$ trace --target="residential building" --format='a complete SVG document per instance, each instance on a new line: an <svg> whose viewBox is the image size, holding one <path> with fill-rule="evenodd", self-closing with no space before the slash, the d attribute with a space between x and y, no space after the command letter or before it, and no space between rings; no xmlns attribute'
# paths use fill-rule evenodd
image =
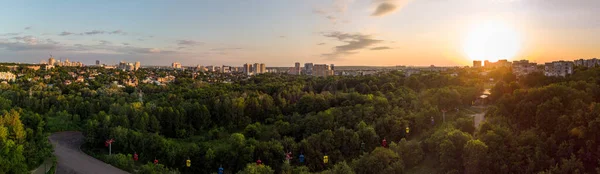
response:
<svg viewBox="0 0 600 174"><path fill-rule="evenodd" d="M300 62L296 62L293 70L291 73L291 74L300 75L301 73L301 71Z"/></svg>
<svg viewBox="0 0 600 174"><path fill-rule="evenodd" d="M305 63L304 68L304 74L311 75L313 74L314 64L312 63Z"/></svg>
<svg viewBox="0 0 600 174"><path fill-rule="evenodd" d="M195 70L199 72L205 72L206 70L207 69L203 66L199 65L198 64Z"/></svg>
<svg viewBox="0 0 600 174"><path fill-rule="evenodd" d="M546 76L559 76L564 77L573 73L573 62L567 61L553 61L555 62L545 63L544 74Z"/></svg>
<svg viewBox="0 0 600 174"><path fill-rule="evenodd" d="M222 65L221 69L220 70L221 73L231 73L231 66Z"/></svg>
<svg viewBox="0 0 600 174"><path fill-rule="evenodd" d="M140 66L141 68L141 63L138 61L136 61L134 65L134 69L135 71L139 70Z"/></svg>
<svg viewBox="0 0 600 174"><path fill-rule="evenodd" d="M324 77L331 76L333 75L333 71L329 65L325 64L314 64L313 66L312 75L320 77Z"/></svg>
<svg viewBox="0 0 600 174"><path fill-rule="evenodd" d="M181 69L182 67L181 63L177 62L173 62L172 64L172 68L175 69Z"/></svg>
<svg viewBox="0 0 600 174"><path fill-rule="evenodd" d="M586 67L590 68L600 66L600 59L594 58L590 59L586 59L588 60L580 59L574 61L574 65L580 67Z"/></svg>
<svg viewBox="0 0 600 174"><path fill-rule="evenodd" d="M260 69L259 73L262 73L260 74L265 73L266 73L266 65L263 63L261 63L259 67L261 67L258 69Z"/></svg>
<svg viewBox="0 0 600 174"><path fill-rule="evenodd" d="M479 60L473 60L473 66L471 67L476 68L480 68L482 66L482 62Z"/></svg>
<svg viewBox="0 0 600 174"><path fill-rule="evenodd" d="M48 64L54 66L56 64L56 60L51 56L48 61Z"/></svg>
<svg viewBox="0 0 600 174"><path fill-rule="evenodd" d="M531 73L541 71L539 70L536 63L531 63L527 60L521 60L519 61L513 61L512 63L512 67L513 75L514 73L517 77L520 76L524 76Z"/></svg>
<svg viewBox="0 0 600 174"><path fill-rule="evenodd" d="M484 61L484 67L489 68L505 67L509 67L511 66L511 62L509 62L505 59L501 59L503 60L499 60L496 62L491 62L487 60Z"/></svg>
<svg viewBox="0 0 600 174"><path fill-rule="evenodd" d="M16 78L16 75L12 73L8 72L0 72L0 80L3 80L11 82L12 81L14 82Z"/></svg>
<svg viewBox="0 0 600 174"><path fill-rule="evenodd" d="M253 73L253 71L252 64L249 64L247 63L243 65L243 73L246 75L252 75Z"/></svg>

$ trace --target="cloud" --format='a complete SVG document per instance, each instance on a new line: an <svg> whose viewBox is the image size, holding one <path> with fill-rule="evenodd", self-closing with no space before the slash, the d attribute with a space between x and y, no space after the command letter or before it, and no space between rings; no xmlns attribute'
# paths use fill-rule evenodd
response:
<svg viewBox="0 0 600 174"><path fill-rule="evenodd" d="M0 35L2 36L16 36L22 34L20 33L7 33L5 34Z"/></svg>
<svg viewBox="0 0 600 174"><path fill-rule="evenodd" d="M32 51L39 50L51 50L56 49L59 47L57 45L51 44L38 44L32 45L24 43L15 42L11 43L7 42L0 42L0 49L5 49L11 51L23 51L34 50Z"/></svg>
<svg viewBox="0 0 600 174"><path fill-rule="evenodd" d="M383 47L374 47L369 50L381 50L392 49L392 48L385 46L381 46Z"/></svg>
<svg viewBox="0 0 600 174"><path fill-rule="evenodd" d="M122 43L122 45L129 46L131 44L127 43Z"/></svg>
<svg viewBox="0 0 600 174"><path fill-rule="evenodd" d="M377 5L374 12L370 15L373 16L384 16L392 13L400 9L413 0L373 0L373 3Z"/></svg>
<svg viewBox="0 0 600 174"><path fill-rule="evenodd" d="M312 13L313 12L315 14L320 14L323 15L328 13L321 9L313 9Z"/></svg>
<svg viewBox="0 0 600 174"><path fill-rule="evenodd" d="M142 47L126 46L112 45L104 44L106 45L101 44L97 45L89 45L75 44L71 47L67 48L68 51L108 51L117 53L130 54L169 54L176 53L178 52L166 50L162 50L158 48L146 48Z"/></svg>
<svg viewBox="0 0 600 174"><path fill-rule="evenodd" d="M55 41L51 39L46 39L46 41L47 43L56 45L60 43L60 42Z"/></svg>
<svg viewBox="0 0 600 174"><path fill-rule="evenodd" d="M91 31L79 33L77 34L80 35L92 35L109 34L117 34L126 35L127 33L121 30L116 30L108 32L109 31L97 30L93 30ZM74 35L78 33L69 32L64 31L58 35L63 36Z"/></svg>
<svg viewBox="0 0 600 174"><path fill-rule="evenodd" d="M316 45L325 45L327 43L319 43Z"/></svg>
<svg viewBox="0 0 600 174"><path fill-rule="evenodd" d="M334 51L331 53L321 55L331 58L336 58L341 55L345 55L358 53L357 51L362 49L367 48L378 43L382 42L383 40L372 39L372 36L358 33L354 34L343 33L339 32L332 32L328 33L323 33L323 36L337 39L338 41L346 43L346 44L333 47Z"/></svg>
<svg viewBox="0 0 600 174"><path fill-rule="evenodd" d="M218 51L233 50L239 50L243 49L239 47L235 47L233 48L214 48L210 50L213 51Z"/></svg>
<svg viewBox="0 0 600 174"><path fill-rule="evenodd" d="M94 31L84 32L80 34L83 35L91 35L104 34L105 32L106 31L96 30L92 30Z"/></svg>
<svg viewBox="0 0 600 174"><path fill-rule="evenodd" d="M121 30L116 30L108 33L111 34L121 34L125 35L126 33Z"/></svg>
<svg viewBox="0 0 600 174"><path fill-rule="evenodd" d="M66 36L75 34L75 33L63 31L64 32L62 32L58 35L62 36Z"/></svg>
<svg viewBox="0 0 600 174"><path fill-rule="evenodd" d="M327 16L326 18L333 22L335 22L337 18L333 16Z"/></svg>
<svg viewBox="0 0 600 174"><path fill-rule="evenodd" d="M195 46L203 43L191 40L177 40L177 44L180 46Z"/></svg>
<svg viewBox="0 0 600 174"><path fill-rule="evenodd" d="M24 30L29 30L33 27L29 26L27 27L25 27Z"/></svg>
<svg viewBox="0 0 600 174"><path fill-rule="evenodd" d="M382 16L386 14L390 13L396 10L397 8L397 6L391 3L387 2L382 2L384 3L379 4L376 9L373 13L372 16Z"/></svg>
<svg viewBox="0 0 600 174"><path fill-rule="evenodd" d="M280 35L279 38L285 38L287 36Z"/></svg>
<svg viewBox="0 0 600 174"><path fill-rule="evenodd" d="M337 20L341 18L340 16L344 16L343 14L347 11L348 7L352 4L354 0L333 0L333 3L329 5L326 7L319 8L315 8L311 11L315 14L321 15L334 24L336 24Z"/></svg>
<svg viewBox="0 0 600 174"><path fill-rule="evenodd" d="M6 42L0 41L0 49L3 49L11 51L27 51L46 50L50 50L59 49L59 42L57 42L51 39L49 39L38 41L37 37L29 36L24 36L22 37L16 37L10 38L15 40L15 42Z"/></svg>
<svg viewBox="0 0 600 174"><path fill-rule="evenodd" d="M99 43L100 41L100 45L111 45L112 43L112 42L104 40L100 40Z"/></svg>
<svg viewBox="0 0 600 174"><path fill-rule="evenodd" d="M21 37L14 37L11 39L15 39L15 40L23 42L30 45L36 45L38 42L37 38L36 38L32 36L25 36Z"/></svg>

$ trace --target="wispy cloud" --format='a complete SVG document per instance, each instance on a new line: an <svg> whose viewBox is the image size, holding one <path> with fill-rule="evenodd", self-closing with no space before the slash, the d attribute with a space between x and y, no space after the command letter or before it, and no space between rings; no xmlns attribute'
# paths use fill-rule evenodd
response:
<svg viewBox="0 0 600 174"><path fill-rule="evenodd" d="M239 47L235 47L233 48L214 48L210 50L213 51L218 51L233 50L239 50L243 49Z"/></svg>
<svg viewBox="0 0 600 174"><path fill-rule="evenodd" d="M123 45L127 46L131 44L127 43L122 43L122 45Z"/></svg>
<svg viewBox="0 0 600 174"><path fill-rule="evenodd" d="M333 24L337 24L337 20L340 19L347 10L349 6L353 3L354 0L332 0L332 4L329 5L325 7L321 7L315 8L311 11L315 14L323 16Z"/></svg>
<svg viewBox="0 0 600 174"><path fill-rule="evenodd" d="M92 31L80 33L83 35L92 35L103 34L106 32L104 31L98 30L94 30Z"/></svg>
<svg viewBox="0 0 600 174"><path fill-rule="evenodd" d="M78 33L64 31L59 34L59 36L77 35L94 35L109 34L113 35L114 34L126 35L128 33L121 30L108 31L100 30L94 30L90 31Z"/></svg>
<svg viewBox="0 0 600 174"><path fill-rule="evenodd" d="M36 38L32 36L24 36L22 37L13 37L12 39L31 45L36 45L38 42L37 38Z"/></svg>
<svg viewBox="0 0 600 174"><path fill-rule="evenodd" d="M335 46L332 53L323 54L321 55L329 58L334 59L339 56L344 55L355 54L359 50L367 48L378 43L382 42L384 40L379 40L373 39L371 35L359 34L361 33L351 34L339 32L331 32L329 33L323 33L323 36L331 38L334 38L339 41L346 43L343 45Z"/></svg>
<svg viewBox="0 0 600 174"><path fill-rule="evenodd" d="M181 46L194 46L202 44L202 42L199 42L191 40L177 40L177 44Z"/></svg>
<svg viewBox="0 0 600 174"><path fill-rule="evenodd" d="M316 45L325 45L327 43L319 43Z"/></svg>
<svg viewBox="0 0 600 174"><path fill-rule="evenodd" d="M0 41L0 49L3 49L11 51L27 51L48 50L52 50L59 49L60 47L59 42L57 42L51 39L39 40L36 37L32 36L24 36L22 37L16 37L10 38L15 41L13 41L9 42L8 40L4 41Z"/></svg>
<svg viewBox="0 0 600 174"><path fill-rule="evenodd" d="M109 32L109 34L127 34L121 30L114 30L116 31Z"/></svg>
<svg viewBox="0 0 600 174"><path fill-rule="evenodd" d="M0 49L5 49L11 51L24 51L33 50L31 51L40 50L52 50L58 48L58 46L54 44L37 44L33 45L24 43L16 42L0 42Z"/></svg>
<svg viewBox="0 0 600 174"><path fill-rule="evenodd" d="M29 26L27 27L25 27L24 30L29 30L33 27Z"/></svg>
<svg viewBox="0 0 600 174"><path fill-rule="evenodd" d="M381 50L392 49L392 48L385 46L381 46L383 47L376 47L369 49L372 50Z"/></svg>
<svg viewBox="0 0 600 174"><path fill-rule="evenodd" d="M63 36L74 35L75 33L63 31L63 32L60 33L59 36Z"/></svg>
<svg viewBox="0 0 600 174"><path fill-rule="evenodd" d="M55 41L51 39L46 39L46 41L47 43L56 45L60 43L60 42Z"/></svg>
<svg viewBox="0 0 600 174"><path fill-rule="evenodd" d="M100 41L100 45L111 45L112 43L112 42L104 40L100 40L99 43Z"/></svg>
<svg viewBox="0 0 600 174"><path fill-rule="evenodd" d="M16 36L22 34L20 33L6 33L4 34L0 35L2 36Z"/></svg>
<svg viewBox="0 0 600 174"><path fill-rule="evenodd" d="M74 44L73 47L67 48L68 51L84 51L88 52L93 51L108 51L117 53L130 54L171 54L176 53L178 52L167 50L162 50L158 48L148 48L140 47L128 46L110 45L106 44L106 45L101 44L97 45L90 45Z"/></svg>

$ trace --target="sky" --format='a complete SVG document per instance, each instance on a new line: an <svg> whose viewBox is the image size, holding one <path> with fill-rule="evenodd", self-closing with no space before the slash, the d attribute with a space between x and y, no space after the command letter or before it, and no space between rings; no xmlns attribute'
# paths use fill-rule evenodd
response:
<svg viewBox="0 0 600 174"><path fill-rule="evenodd" d="M0 62L13 62L36 63L46 61L52 54L55 58L92 64L97 60L105 64L139 61L144 65L169 65L173 62L180 62L185 66L208 65L225 65L240 66L245 63L263 62L268 66L293 66L294 62L307 62L329 64L386 66L403 65L426 66L457 66L470 65L475 58L469 56L465 43L474 29L490 21L497 22L510 29L518 39L518 50L510 57L501 57L511 60L526 59L540 63L556 60L567 60L600 57L600 1L596 0L213 0L200 1L188 0L159 1L155 0L101 0L23 1L0 1ZM493 41L498 37L490 37L491 43L505 43ZM502 47L506 45L491 44L495 47Z"/></svg>

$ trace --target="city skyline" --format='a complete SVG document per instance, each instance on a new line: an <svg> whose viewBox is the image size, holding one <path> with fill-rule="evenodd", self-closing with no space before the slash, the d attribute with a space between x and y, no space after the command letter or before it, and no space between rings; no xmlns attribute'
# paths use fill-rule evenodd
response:
<svg viewBox="0 0 600 174"><path fill-rule="evenodd" d="M520 46L507 49L515 55L503 52L496 55L509 56L485 59L530 60L534 62L550 62L556 60L571 60L599 57L600 36L594 33L600 32L600 21L593 18L600 13L600 2L591 0L562 1L558 0L468 0L444 1L401 0L343 0L315 1L285 1L199 2L185 1L174 3L155 1L89 1L83 2L73 1L53 2L41 1L19 2L5 2L0 10L0 62L38 63L52 53L57 60L69 58L91 66L97 59L104 64L117 64L121 61L133 62L140 61L144 65L167 65L179 61L183 66L208 65L230 65L239 66L248 62L262 62L275 67L292 67L294 62L315 62L340 66L362 65L373 66L413 65L418 66L469 66L473 60L485 60L474 56L490 56L476 51L465 51L465 45L478 45L480 39L471 43L470 36L477 32L472 29L491 23L499 23L508 30L485 30L500 35L508 33L516 39L501 43Z"/></svg>

